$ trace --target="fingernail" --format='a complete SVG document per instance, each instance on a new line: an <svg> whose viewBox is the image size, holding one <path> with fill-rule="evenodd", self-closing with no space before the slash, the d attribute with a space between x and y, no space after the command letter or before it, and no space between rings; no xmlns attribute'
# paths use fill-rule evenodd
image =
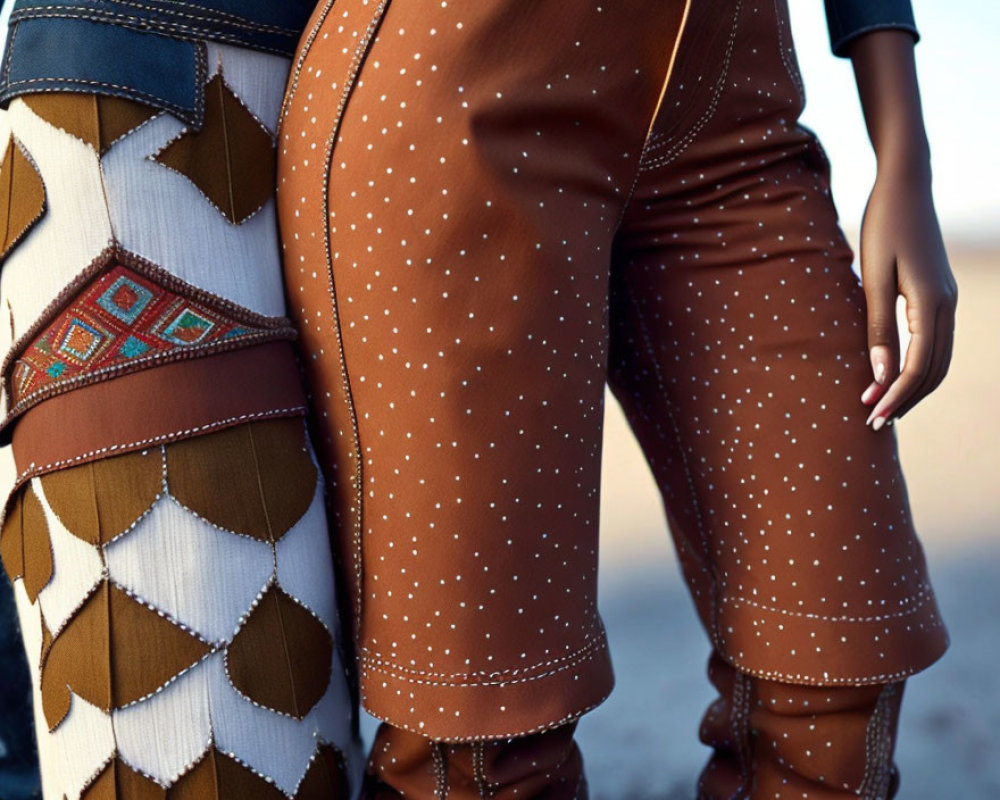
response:
<svg viewBox="0 0 1000 800"><path fill-rule="evenodd" d="M879 383L874 382L867 387L867 388L863 393L861 397L861 402L866 405L871 403L874 399L879 388L881 388Z"/></svg>
<svg viewBox="0 0 1000 800"><path fill-rule="evenodd" d="M875 381L880 385L884 385L887 377L888 354L887 349L884 345L876 345L871 348L870 353L870 359Z"/></svg>
<svg viewBox="0 0 1000 800"><path fill-rule="evenodd" d="M886 421L886 417L882 416L877 416L874 420L871 425L873 431L878 431L885 425Z"/></svg>

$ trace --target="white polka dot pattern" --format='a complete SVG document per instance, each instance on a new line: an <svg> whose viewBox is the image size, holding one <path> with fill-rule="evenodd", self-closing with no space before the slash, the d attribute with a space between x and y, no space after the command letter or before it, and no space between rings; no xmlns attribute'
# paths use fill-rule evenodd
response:
<svg viewBox="0 0 1000 800"><path fill-rule="evenodd" d="M321 5L293 75L279 139L279 198L289 302L300 329L339 534L354 581L363 700L370 711L395 725L442 739L514 735L557 725L600 702L612 686L605 639L596 606L597 530L603 386L611 379L660 481L697 603L718 647L747 670L804 683L852 681L919 668L940 651L943 638L908 514L891 438L865 431L859 388L865 369L861 301L826 188L825 166L811 137L795 126L802 99L771 2L686 3L580 2L571 14L547 4L341 1Z"/></svg>

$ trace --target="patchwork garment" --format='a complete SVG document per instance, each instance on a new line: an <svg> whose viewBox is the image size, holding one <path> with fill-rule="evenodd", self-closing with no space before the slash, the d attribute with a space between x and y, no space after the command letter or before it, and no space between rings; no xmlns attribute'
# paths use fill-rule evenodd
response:
<svg viewBox="0 0 1000 800"><path fill-rule="evenodd" d="M152 798L206 800L348 798L358 789L353 705L344 670L323 491L304 421L305 402L284 302L274 210L274 130L288 67L288 59L203 42L208 68L200 126L118 97L71 93L29 94L14 100L2 122L6 144L0 174L2 393L6 509L0 539L0 555L13 584L32 677L44 797L56 799Z"/></svg>
<svg viewBox="0 0 1000 800"><path fill-rule="evenodd" d="M577 0L562 3L329 0L318 5L292 75L279 139L278 200L291 309L302 336L321 452L352 583L363 702L376 716L400 728L445 741L513 737L561 726L603 701L612 688L612 670L597 604L598 528L603 402L609 385L628 416L658 483L691 594L715 649L739 672L782 683L831 687L897 683L936 660L948 645L909 510L892 432L867 429L860 397L872 377L866 346L864 298L830 197L828 166L816 139L797 122L804 100L781 0Z"/></svg>

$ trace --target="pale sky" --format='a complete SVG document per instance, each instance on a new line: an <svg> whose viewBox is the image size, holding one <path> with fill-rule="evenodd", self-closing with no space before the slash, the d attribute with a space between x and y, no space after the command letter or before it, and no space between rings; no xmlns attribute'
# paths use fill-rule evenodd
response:
<svg viewBox="0 0 1000 800"><path fill-rule="evenodd" d="M1000 3L995 0L912 0L922 38L916 49L924 109L932 150L936 202L946 238L1000 242L1000 98L998 58L1000 54ZM874 159L867 138L849 61L833 57L829 49L822 0L788 0L792 15L793 31L807 92L807 109L802 121L818 132L833 164L834 193L845 229L857 229L874 173Z"/></svg>

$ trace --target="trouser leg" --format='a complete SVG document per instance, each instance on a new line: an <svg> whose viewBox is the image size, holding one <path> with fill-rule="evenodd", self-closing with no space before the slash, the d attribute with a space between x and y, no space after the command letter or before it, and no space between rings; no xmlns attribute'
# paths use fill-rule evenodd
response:
<svg viewBox="0 0 1000 800"><path fill-rule="evenodd" d="M700 739L714 751L699 780L698 793L699 800L729 800L736 797L757 800L837 800L856 796L868 800L888 800L895 796L899 778L892 761L903 689L903 682L855 687L807 687L758 679L732 669L716 652L709 663L709 675L720 696L709 708L701 724Z"/></svg>
<svg viewBox="0 0 1000 800"><path fill-rule="evenodd" d="M640 165L639 180L617 237L612 272L610 381L659 483L687 583L717 652L710 675L721 696L705 716L701 735L716 751L701 781L703 799L829 800L847 795L883 799L891 792L891 754L902 680L938 658L947 644L911 519L892 432L871 432L859 397L871 378L865 339L865 301L831 200L826 159L812 135L795 123L802 102L782 3L693 4L691 30L710 26L705 15L726 13L730 37L705 51L696 38L681 42L677 72ZM706 110L679 121L670 111L690 107Z"/></svg>
<svg viewBox="0 0 1000 800"><path fill-rule="evenodd" d="M394 800L398 798L436 798L446 800L586 800L587 794L581 754L573 738L576 724L572 723L549 731L506 740L452 744L439 742L384 724L379 728L370 758L363 796L364 800Z"/></svg>
<svg viewBox="0 0 1000 800"><path fill-rule="evenodd" d="M50 473L27 484L13 499L0 535L4 566L14 582L33 679L44 795L121 798L162 793L205 800L279 800L293 793L297 800L346 800L351 794L345 761L349 710L335 639L334 602L322 498L300 418L262 421Z"/></svg>
<svg viewBox="0 0 1000 800"><path fill-rule="evenodd" d="M284 307L266 169L272 141L254 111L278 107L282 60L206 43L211 104L200 132L186 131L172 115L103 95L44 93L16 98L6 115L12 130L2 167L20 221L40 213L41 222L3 254L2 297L5 407L19 413L8 452L23 482L8 499L0 537L0 556L14 589L31 676L43 793L46 798L346 799L355 793L347 766L356 750L350 727L352 710L339 649L335 588L323 494L305 426L296 365L290 346L273 338ZM232 154L232 173L266 178L252 187L228 174L206 185L224 151ZM257 388L292 401L258 403ZM264 207L238 227L257 200ZM222 193L226 210L208 202ZM252 402L234 414L226 405Z"/></svg>
<svg viewBox="0 0 1000 800"><path fill-rule="evenodd" d="M892 430L875 432L865 426L867 410L859 398L872 377L866 346L865 301L831 198L826 160L815 138L795 122L801 103L780 3L725 3L733 22L717 64L682 42L675 83L669 88L640 168L639 181L616 239L612 270L610 380L655 474L694 600L716 649L741 671L790 684L846 686L897 682L933 663L948 645L909 508ZM707 95L696 104L713 112L679 125L667 112L692 101L689 92ZM707 25L710 4L694 4L689 25ZM713 70L713 81L694 80L705 69Z"/></svg>

